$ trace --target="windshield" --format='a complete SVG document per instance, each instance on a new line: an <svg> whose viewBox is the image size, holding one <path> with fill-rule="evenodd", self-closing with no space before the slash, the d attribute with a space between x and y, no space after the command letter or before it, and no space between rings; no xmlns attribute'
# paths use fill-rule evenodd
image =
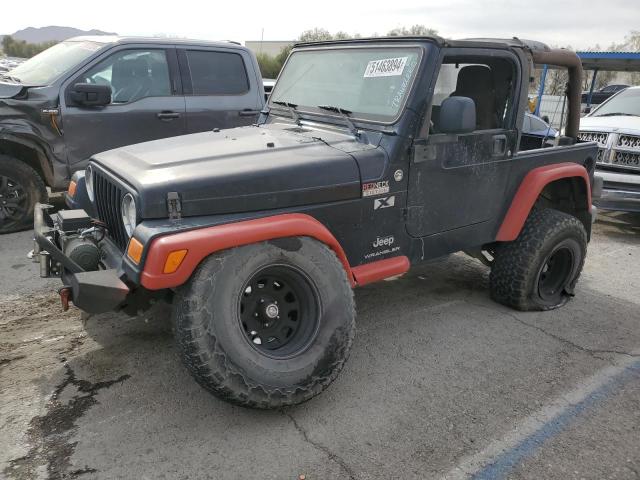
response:
<svg viewBox="0 0 640 480"><path fill-rule="evenodd" d="M625 115L640 116L640 89L636 88L630 88L625 90L613 97L594 111L590 116L595 117L604 116Z"/></svg>
<svg viewBox="0 0 640 480"><path fill-rule="evenodd" d="M270 99L270 104L277 102L285 102L301 111L327 114L325 109L319 109L318 106L333 106L348 112L353 118L385 122L389 123L396 119L408 93L420 58L420 50L416 48L378 48L365 47L321 50L304 50L293 53L288 60L284 69L280 75Z"/></svg>
<svg viewBox="0 0 640 480"><path fill-rule="evenodd" d="M55 45L23 63L7 73L14 80L27 85L40 86L48 85L59 76L75 66L87 58L103 46L103 44L89 41L67 41Z"/></svg>

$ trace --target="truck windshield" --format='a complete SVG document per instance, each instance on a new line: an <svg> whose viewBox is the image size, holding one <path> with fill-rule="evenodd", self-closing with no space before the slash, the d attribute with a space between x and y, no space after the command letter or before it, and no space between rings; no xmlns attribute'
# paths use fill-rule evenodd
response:
<svg viewBox="0 0 640 480"><path fill-rule="evenodd" d="M629 88L618 94L595 110L591 116L595 117L606 116L614 116L618 115L625 116L640 116L640 88Z"/></svg>
<svg viewBox="0 0 640 480"><path fill-rule="evenodd" d="M354 47L296 51L290 56L275 86L269 102L275 108L283 108L273 104L278 101L297 106L298 112L312 112L326 115L327 111L318 107L327 105L334 106L348 112L352 118L357 119L390 123L395 120L404 104L405 99L410 89L420 58L420 49L410 47L389 47L385 48L363 47Z"/></svg>
<svg viewBox="0 0 640 480"><path fill-rule="evenodd" d="M100 43L87 41L66 41L57 44L26 61L9 72L8 75L17 81L24 84L34 86L44 86L49 84L62 74L75 66L87 58L104 45Z"/></svg>

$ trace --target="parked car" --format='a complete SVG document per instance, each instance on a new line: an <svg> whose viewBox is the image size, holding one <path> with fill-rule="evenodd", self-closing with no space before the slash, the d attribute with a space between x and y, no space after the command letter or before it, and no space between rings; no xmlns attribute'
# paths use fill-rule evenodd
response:
<svg viewBox="0 0 640 480"><path fill-rule="evenodd" d="M596 145L590 142L577 143L582 64L575 53L517 39L453 41L426 37L393 37L300 44L291 51L258 125L177 137L129 146L94 155L85 172L74 173L70 195L85 198L80 209L47 213L47 206L37 205L34 223L37 244L32 255L43 275L62 278L61 299L89 312L145 310L154 298L172 302L176 336L183 361L199 383L225 400L249 407L274 408L300 403L320 393L335 379L348 358L355 332L355 307L351 288L403 274L411 267L456 251L466 251L491 267L490 292L494 300L519 310L547 310L563 306L573 295L584 262L594 214L590 203ZM533 64L553 64L569 68L569 102L565 136L557 138L560 146L529 151L518 143L526 108L524 99Z"/></svg>
<svg viewBox="0 0 640 480"><path fill-rule="evenodd" d="M76 37L56 45L6 73L0 73L0 187L3 200L0 206L0 234L31 226L33 205L47 200L47 186L54 190L65 189L73 171L86 167L90 155L125 145L219 128L229 128L254 123L264 103L264 92L255 56L246 48L233 43L149 38L97 37Z"/></svg>
<svg viewBox="0 0 640 480"><path fill-rule="evenodd" d="M629 85L619 84L615 84L606 86L594 91L591 96L591 100L589 103L589 92L582 92L581 103L593 105L597 105L602 103L613 95L629 87Z"/></svg>
<svg viewBox="0 0 640 480"><path fill-rule="evenodd" d="M630 87L618 93L581 120L580 127L580 138L585 141L594 141L598 143L598 149L596 169L596 176L602 179L603 185L602 196L595 202L598 207L602 209L640 212L640 87Z"/></svg>
<svg viewBox="0 0 640 480"><path fill-rule="evenodd" d="M275 80L273 79L268 79L264 78L263 81L264 88L265 94L265 99L268 100L268 98L272 91L275 84Z"/></svg>
<svg viewBox="0 0 640 480"><path fill-rule="evenodd" d="M551 145L555 139L559 134L559 132L543 119L535 115L529 113L525 113L523 123L522 134L520 143L521 147L526 147L526 149L540 148Z"/></svg>
<svg viewBox="0 0 640 480"><path fill-rule="evenodd" d="M16 67L26 60L22 58L12 57L0 57L0 72L6 72Z"/></svg>

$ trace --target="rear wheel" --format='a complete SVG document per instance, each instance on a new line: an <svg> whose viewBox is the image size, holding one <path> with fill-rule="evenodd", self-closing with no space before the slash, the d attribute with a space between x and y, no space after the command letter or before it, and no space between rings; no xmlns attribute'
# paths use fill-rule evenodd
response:
<svg viewBox="0 0 640 480"><path fill-rule="evenodd" d="M178 290L174 299L174 315L177 339L183 361L200 384L217 396L236 404L258 408L276 408L306 401L319 393L335 379L348 357L355 330L355 312L352 291L344 269L332 251L317 241L302 236L240 247L212 255L202 262L188 283Z"/></svg>
<svg viewBox="0 0 640 480"><path fill-rule="evenodd" d="M4 155L0 155L0 233L8 233L32 228L34 206L38 202L47 202L47 193L45 185L38 173L28 165L21 161Z"/></svg>
<svg viewBox="0 0 640 480"><path fill-rule="evenodd" d="M587 235L583 224L575 217L553 209L535 209L530 214L520 234L516 240L501 245L497 248L490 276L491 297L496 301L519 310L547 310L563 306L573 294L574 288L584 264L587 246Z"/></svg>

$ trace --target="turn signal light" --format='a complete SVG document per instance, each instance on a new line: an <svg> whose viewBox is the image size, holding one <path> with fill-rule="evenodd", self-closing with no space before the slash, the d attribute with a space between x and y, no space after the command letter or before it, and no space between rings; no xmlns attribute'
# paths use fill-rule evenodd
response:
<svg viewBox="0 0 640 480"><path fill-rule="evenodd" d="M135 238L132 237L129 242L127 253L128 256L134 263L139 264L141 260L143 249L142 243Z"/></svg>
<svg viewBox="0 0 640 480"><path fill-rule="evenodd" d="M69 197L73 198L75 195L77 187L77 183L75 181L71 181L68 188L68 192Z"/></svg>
<svg viewBox="0 0 640 480"><path fill-rule="evenodd" d="M187 249L183 249L170 252L165 262L163 273L167 274L174 273L179 267L183 261L188 251Z"/></svg>

